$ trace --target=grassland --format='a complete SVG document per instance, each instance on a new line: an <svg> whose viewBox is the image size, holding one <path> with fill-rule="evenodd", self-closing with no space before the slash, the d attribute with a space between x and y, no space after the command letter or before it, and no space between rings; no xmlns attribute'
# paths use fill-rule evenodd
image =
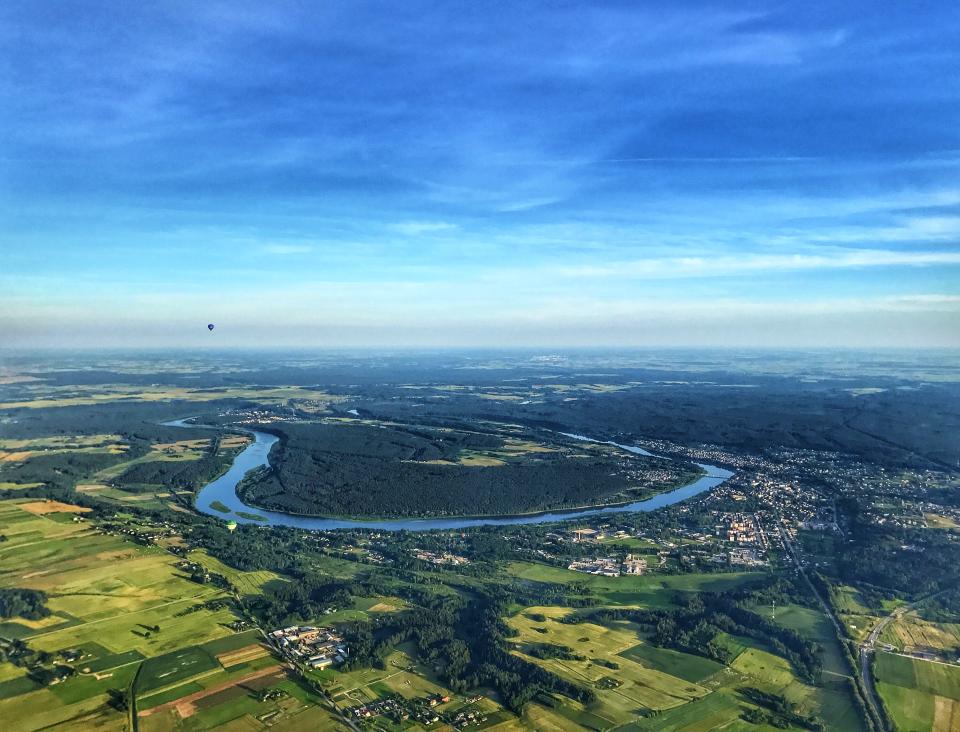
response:
<svg viewBox="0 0 960 732"><path fill-rule="evenodd" d="M259 641L259 631L236 633L226 626L237 619L228 594L212 586L196 584L177 568L178 559L157 547L132 544L124 537L99 533L87 521L74 521L73 507L46 504L43 511L22 500L0 501L0 524L9 539L0 546L0 586L44 590L51 615L40 620L12 619L2 624L0 634L23 638L31 648L56 655L68 649L79 654L75 677L45 688L28 678L24 670L9 663L0 664L0 717L13 729L36 729L47 726L114 730L127 729L127 716L108 707L110 689L125 689L135 682L141 730L208 729L260 729L266 721L286 729L339 729L339 721L321 706L324 701L285 673L276 659ZM197 549L187 557L215 573L224 575L242 594L257 595L270 583L286 581L272 571L240 572ZM261 703L256 692L266 687L283 689L285 696ZM368 610L388 611L403 604L383 599L370 601ZM204 605L210 600L221 600L213 609Z"/></svg>
<svg viewBox="0 0 960 732"><path fill-rule="evenodd" d="M340 710L378 699L387 694L396 694L407 699L422 698L434 694L449 696L452 700L441 708L445 714L468 708L481 714L487 719L483 724L469 728L474 730L485 729L496 729L504 732L515 729L540 729L523 723L511 713L503 709L494 699L487 696L472 702L448 689L436 679L428 667L416 661L414 650L409 644L405 644L385 658L385 669L365 669L343 673L329 670L311 673L312 678L319 682ZM376 723L376 729L399 730L417 726L408 723L398 724L380 716ZM439 729L453 729L442 725Z"/></svg>
<svg viewBox="0 0 960 732"><path fill-rule="evenodd" d="M123 442L119 435L107 434L81 436L57 436L26 439L0 439L0 466L4 463L21 463L40 455L49 455L82 452L80 453L122 454L128 450L129 446Z"/></svg>
<svg viewBox="0 0 960 732"><path fill-rule="evenodd" d="M200 610L178 615L196 604L224 595L222 591L195 584L176 569L176 559L159 548L135 546L123 537L100 534L85 523L61 523L51 518L57 514L34 515L25 511L23 501L0 501L0 522L14 529L0 548L0 585L46 591L51 614L38 628L19 618L3 625L7 634L27 638L31 646L40 650L55 651L95 642L104 645L112 654L136 650L147 656L186 644L199 642L231 632L223 626L234 618L230 610ZM147 633L143 627L161 625L161 633Z"/></svg>
<svg viewBox="0 0 960 732"><path fill-rule="evenodd" d="M188 553L186 558L202 566L209 571L223 576L243 595L261 595L264 587L271 583L284 582L288 580L271 571L266 570L248 571L241 571L227 565L212 557L205 550L195 550Z"/></svg>

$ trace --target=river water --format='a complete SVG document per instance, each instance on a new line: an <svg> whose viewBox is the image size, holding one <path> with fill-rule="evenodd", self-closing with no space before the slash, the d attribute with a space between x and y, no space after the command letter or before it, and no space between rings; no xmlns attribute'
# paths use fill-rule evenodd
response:
<svg viewBox="0 0 960 732"><path fill-rule="evenodd" d="M697 463L706 473L689 484L645 500L623 505L499 517L359 520L303 516L267 510L244 504L236 493L237 485L248 472L256 468L269 465L268 458L270 450L278 440L277 436L250 429L255 441L237 455L228 471L201 489L196 498L195 507L203 513L226 520L268 526L286 526L309 530L353 529L358 528L393 531L451 530L486 525L503 525L538 524L608 514L639 512L648 512L677 503L716 487L732 476L732 472L719 467ZM604 442L636 454L658 457L640 448L612 442ZM189 424L185 419L163 423L168 426L195 428L203 426ZM258 521L240 516L238 512L258 515L264 520ZM214 501L229 508L229 513L212 508ZM593 441L585 436L562 433L575 439Z"/></svg>

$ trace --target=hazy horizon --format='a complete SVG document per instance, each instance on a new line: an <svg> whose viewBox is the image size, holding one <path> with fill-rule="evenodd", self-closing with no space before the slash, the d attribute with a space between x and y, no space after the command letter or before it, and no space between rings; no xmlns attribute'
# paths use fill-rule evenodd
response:
<svg viewBox="0 0 960 732"><path fill-rule="evenodd" d="M740 3L542 4L491 7L428 2L332 5L217 3L132 7L68 3L46 6L14 1L1 10L4 115L0 116L0 334L5 348L327 347L331 348L960 347L960 88L946 81L955 74L960 17L947 2L877 9L875 4Z"/></svg>

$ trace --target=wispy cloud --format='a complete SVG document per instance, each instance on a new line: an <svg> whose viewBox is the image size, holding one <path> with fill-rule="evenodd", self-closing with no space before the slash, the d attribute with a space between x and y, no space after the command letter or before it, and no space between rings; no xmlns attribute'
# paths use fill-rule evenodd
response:
<svg viewBox="0 0 960 732"><path fill-rule="evenodd" d="M311 253L313 249L312 245L300 244L269 244L261 248L262 253L279 256L287 256Z"/></svg>
<svg viewBox="0 0 960 732"><path fill-rule="evenodd" d="M953 77L960 18L949 3L929 3L922 14L896 3L880 14L868 0L818 5L794 0L743 9L718 0L684 3L453 4L411 0L385 12L379 4L211 3L172 10L163 4L136 4L121 18L105 5L60 4L43 14L28 0L7 0L0 36L10 73L0 74L0 93L11 110L0 118L0 330L7 334L10 306L53 334L59 321L50 306L109 332L115 318L158 322L176 311L184 324L199 311L259 328L257 339L279 322L378 323L382 333L413 333L410 323L477 323L448 333L505 333L528 312L544 313L536 325L559 341L577 311L592 312L611 334L617 328L610 303L622 302L633 323L661 303L675 323L764 318L764 308L786 320L827 311L934 321L960 289L959 98L941 80ZM798 302L775 308L789 294ZM721 306L733 293L743 301Z"/></svg>
<svg viewBox="0 0 960 732"><path fill-rule="evenodd" d="M456 224L443 221L405 221L394 224L392 228L401 234L407 236L416 236L453 230L457 228Z"/></svg>
<svg viewBox="0 0 960 732"><path fill-rule="evenodd" d="M552 269L559 276L575 278L663 278L714 277L767 272L886 267L919 267L937 265L960 265L960 252L944 251L915 252L880 250L842 250L829 253L724 255L713 257L680 257L623 261L602 265L589 264L557 267Z"/></svg>

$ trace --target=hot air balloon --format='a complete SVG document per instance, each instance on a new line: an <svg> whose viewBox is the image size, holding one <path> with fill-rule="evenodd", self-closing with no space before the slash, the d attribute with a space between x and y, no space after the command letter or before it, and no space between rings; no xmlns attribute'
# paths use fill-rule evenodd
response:
<svg viewBox="0 0 960 732"><path fill-rule="evenodd" d="M215 327L213 323L209 323L207 326L208 330L212 331L214 328Z"/></svg>

